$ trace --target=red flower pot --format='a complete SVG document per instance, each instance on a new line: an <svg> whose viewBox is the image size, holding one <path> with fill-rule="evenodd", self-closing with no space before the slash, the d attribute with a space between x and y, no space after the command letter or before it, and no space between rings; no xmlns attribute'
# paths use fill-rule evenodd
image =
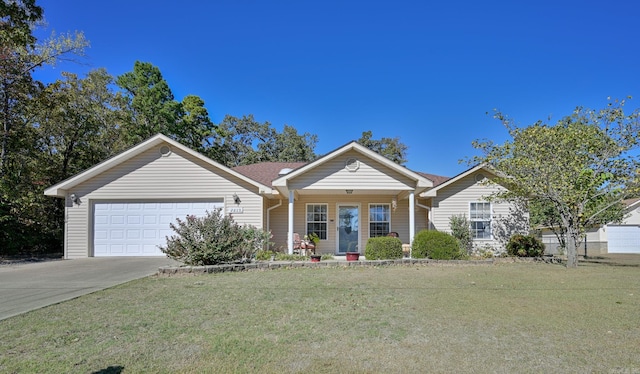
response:
<svg viewBox="0 0 640 374"><path fill-rule="evenodd" d="M349 261L358 261L360 253L358 252L347 252L346 255L346 260Z"/></svg>

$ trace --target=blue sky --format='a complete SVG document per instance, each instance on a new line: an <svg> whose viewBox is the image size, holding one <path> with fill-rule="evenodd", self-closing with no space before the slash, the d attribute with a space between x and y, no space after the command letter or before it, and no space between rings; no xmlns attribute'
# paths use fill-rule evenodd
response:
<svg viewBox="0 0 640 374"><path fill-rule="evenodd" d="M83 31L91 43L81 64L62 64L38 73L37 77L46 81L56 80L62 70L84 75L88 70L102 67L115 76L131 71L136 60L152 63L160 69L178 101L190 93L202 97L213 121L220 122L225 114L240 116L252 113L259 122L268 121L280 131L285 124L319 136L316 152L321 155L360 137L363 131L372 130L374 138L396 137L409 146L409 169L452 177L469 167L457 161L476 154L470 143L475 139L487 138L501 143L508 137L505 129L490 115L495 107L523 126L551 117L554 122L579 105L598 109L606 105L607 97L618 98L640 94L640 28L637 23L640 5L636 0L608 1L417 1L252 0L205 1L123 0L98 1L64 0L40 0L50 32ZM640 98L629 101L627 109L640 108Z"/></svg>

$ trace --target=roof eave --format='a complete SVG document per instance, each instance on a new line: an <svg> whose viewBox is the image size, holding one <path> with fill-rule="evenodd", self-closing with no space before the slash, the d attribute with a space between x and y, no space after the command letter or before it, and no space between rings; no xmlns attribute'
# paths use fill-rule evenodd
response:
<svg viewBox="0 0 640 374"><path fill-rule="evenodd" d="M377 153L361 145L354 141L345 145L312 162L276 179L272 183L273 187L287 189L287 181L300 175L320 165L349 151L354 150L381 163L407 177L416 181L416 189L423 189L433 187L433 181L396 163Z"/></svg>
<svg viewBox="0 0 640 374"><path fill-rule="evenodd" d="M145 141L86 170L48 188L44 192L45 196L61 197L65 197L68 191L79 184L90 179L115 166L155 146L164 142L189 154L215 167L223 170L247 183L256 186L259 194L273 191L271 187L264 185L245 176L229 168L170 138L162 134L158 134Z"/></svg>

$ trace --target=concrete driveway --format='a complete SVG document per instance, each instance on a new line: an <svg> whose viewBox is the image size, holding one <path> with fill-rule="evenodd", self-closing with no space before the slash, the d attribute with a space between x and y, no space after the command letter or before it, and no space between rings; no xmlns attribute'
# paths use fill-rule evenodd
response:
<svg viewBox="0 0 640 374"><path fill-rule="evenodd" d="M180 264L170 259L161 257L118 257L116 258L92 258L69 260L63 260L0 266L0 320L4 319L49 305L54 304L133 280L156 274L160 266Z"/></svg>

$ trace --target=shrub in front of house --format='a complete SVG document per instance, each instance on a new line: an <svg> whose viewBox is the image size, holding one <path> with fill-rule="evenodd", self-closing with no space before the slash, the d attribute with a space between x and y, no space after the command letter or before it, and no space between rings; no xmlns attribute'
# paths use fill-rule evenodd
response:
<svg viewBox="0 0 640 374"><path fill-rule="evenodd" d="M216 209L203 217L187 216L185 220L177 219L177 223L169 225L176 234L168 238L166 247L160 247L161 251L171 258L189 265L200 266L247 261L254 257L256 253L268 244L271 234L252 226L240 226L229 216L223 215L221 209Z"/></svg>
<svg viewBox="0 0 640 374"><path fill-rule="evenodd" d="M529 235L515 234L509 240L506 246L507 252L510 256L525 257L541 257L544 253L545 246L540 240L533 236Z"/></svg>
<svg viewBox="0 0 640 374"><path fill-rule="evenodd" d="M471 253L473 241L472 240L472 233L470 227L470 223L466 216L462 214L458 215L454 215L450 216L449 221L451 233L457 240L463 253Z"/></svg>
<svg viewBox="0 0 640 374"><path fill-rule="evenodd" d="M397 259L403 258L402 245L401 240L395 237L375 237L368 239L364 254L367 260Z"/></svg>
<svg viewBox="0 0 640 374"><path fill-rule="evenodd" d="M412 246L412 257L417 258L428 258L442 260L464 259L466 254L461 250L458 240L448 233L432 230L421 230L415 237Z"/></svg>

